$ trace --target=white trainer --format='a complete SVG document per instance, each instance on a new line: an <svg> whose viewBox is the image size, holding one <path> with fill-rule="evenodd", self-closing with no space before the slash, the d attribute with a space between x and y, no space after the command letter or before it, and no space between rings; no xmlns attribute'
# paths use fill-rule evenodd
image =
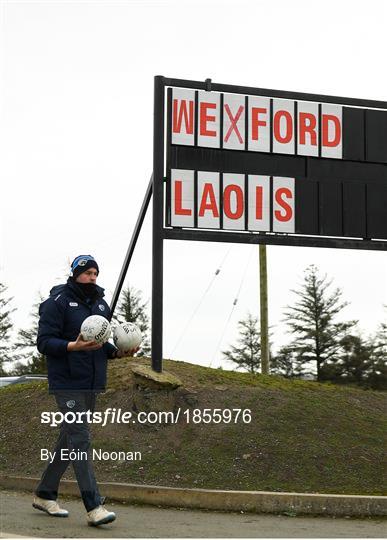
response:
<svg viewBox="0 0 387 540"><path fill-rule="evenodd" d="M87 521L89 526L97 526L109 523L115 520L116 516L114 512L110 512L106 510L103 506L99 506L87 513Z"/></svg>
<svg viewBox="0 0 387 540"><path fill-rule="evenodd" d="M68 511L60 507L56 500L49 500L38 497L34 497L34 502L33 500L32 506L36 509L43 511L52 516L57 517L68 517L69 513Z"/></svg>

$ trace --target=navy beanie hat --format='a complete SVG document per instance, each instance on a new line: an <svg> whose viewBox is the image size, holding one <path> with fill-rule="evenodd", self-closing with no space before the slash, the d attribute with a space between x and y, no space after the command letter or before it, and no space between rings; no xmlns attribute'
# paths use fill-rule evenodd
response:
<svg viewBox="0 0 387 540"><path fill-rule="evenodd" d="M91 268L95 268L99 274L99 268L97 263L94 258L90 255L80 255L74 259L71 265L71 269L73 278L75 279L82 273L86 271Z"/></svg>

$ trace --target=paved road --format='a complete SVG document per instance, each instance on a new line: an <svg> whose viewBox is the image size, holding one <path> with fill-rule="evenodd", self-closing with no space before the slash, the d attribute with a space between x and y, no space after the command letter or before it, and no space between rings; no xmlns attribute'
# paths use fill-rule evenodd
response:
<svg viewBox="0 0 387 540"><path fill-rule="evenodd" d="M32 508L32 498L30 494L5 491L0 491L1 523L0 521L1 538L21 537L68 538L74 537L93 538L147 538L151 537L180 538L292 538L382 538L387 536L387 522L381 520L333 518L295 517L280 516L169 509L146 506L123 505L111 503L106 506L117 513L117 520L112 524L97 528L87 527L83 505L80 501L72 499L65 500L63 506L71 512L69 518L53 518Z"/></svg>

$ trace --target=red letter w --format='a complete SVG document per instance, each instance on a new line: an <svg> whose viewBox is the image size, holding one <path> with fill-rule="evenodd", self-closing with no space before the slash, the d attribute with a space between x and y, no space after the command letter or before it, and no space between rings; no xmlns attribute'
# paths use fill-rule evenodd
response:
<svg viewBox="0 0 387 540"><path fill-rule="evenodd" d="M182 125L183 118L184 116L185 132L187 134L193 134L194 120L194 103L191 99L189 102L189 114L187 108L187 100L181 100L179 108L179 99L173 99L173 133L180 133Z"/></svg>

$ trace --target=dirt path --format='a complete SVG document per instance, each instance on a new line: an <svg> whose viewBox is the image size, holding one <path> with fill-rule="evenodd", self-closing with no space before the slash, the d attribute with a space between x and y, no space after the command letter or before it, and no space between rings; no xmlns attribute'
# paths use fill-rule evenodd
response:
<svg viewBox="0 0 387 540"><path fill-rule="evenodd" d="M381 538L387 536L387 522L381 520L357 519L298 517L231 513L166 509L147 506L130 506L113 503L108 504L107 508L116 512L118 518L113 524L97 528L91 528L86 525L85 514L82 503L76 500L63 500L63 506L71 512L69 518L53 518L33 509L31 505L32 498L30 494L5 491L0 491L1 520L0 524L1 538L20 536L55 538L83 537L87 538L160 537L201 538L205 537L242 538L288 537L299 538L337 538L341 537L362 538Z"/></svg>

